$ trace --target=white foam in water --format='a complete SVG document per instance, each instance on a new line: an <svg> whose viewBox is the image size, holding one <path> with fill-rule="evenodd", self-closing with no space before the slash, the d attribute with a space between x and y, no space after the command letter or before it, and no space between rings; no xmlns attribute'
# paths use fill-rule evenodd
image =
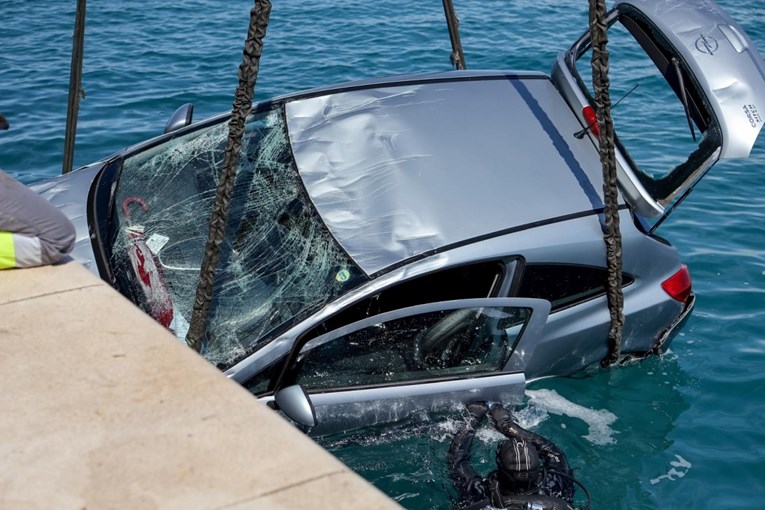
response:
<svg viewBox="0 0 765 510"><path fill-rule="evenodd" d="M667 472L667 473L650 480L651 485L655 485L663 480L674 481L685 476L693 465L691 463L679 455L675 454L675 460L670 461L671 468Z"/></svg>
<svg viewBox="0 0 765 510"><path fill-rule="evenodd" d="M589 433L583 437L592 443L598 445L612 444L616 442L612 436L617 433L609 426L617 420L617 416L606 410L598 410L587 408L569 401L553 390L543 389L539 390L527 390L526 395L530 398L528 410L532 407L540 408L549 413L581 419L589 426ZM547 418L541 419L535 423L528 425L523 422L524 416L515 416L522 421L519 425L526 427L535 425ZM521 415L525 413L517 413Z"/></svg>
<svg viewBox="0 0 765 510"><path fill-rule="evenodd" d="M476 432L476 438L484 443L489 444L495 444L507 438L494 427L485 427L479 428Z"/></svg>

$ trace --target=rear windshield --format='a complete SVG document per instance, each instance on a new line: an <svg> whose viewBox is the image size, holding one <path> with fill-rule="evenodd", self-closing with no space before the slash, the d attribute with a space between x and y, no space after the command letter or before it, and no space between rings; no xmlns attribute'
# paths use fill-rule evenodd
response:
<svg viewBox="0 0 765 510"><path fill-rule="evenodd" d="M344 292L366 280L366 276L353 263L328 232L305 193L293 161L281 107L250 115L247 121L240 166L235 183L220 263L216 272L214 295L202 355L224 369L267 342L266 341ZM218 124L183 136L126 157L117 186L108 237L111 267L118 289L183 340L188 330L217 183L228 135L228 124Z"/></svg>
<svg viewBox="0 0 765 510"><path fill-rule="evenodd" d="M673 58L669 50L648 35L652 33L649 26L623 14L608 30L609 75L614 128L617 133L616 144L637 178L649 194L664 207L684 192L715 162L721 142L720 133L716 123L712 122L705 103L681 61ZM580 50L575 70L589 97L590 103L594 104L591 63L592 49L588 46Z"/></svg>

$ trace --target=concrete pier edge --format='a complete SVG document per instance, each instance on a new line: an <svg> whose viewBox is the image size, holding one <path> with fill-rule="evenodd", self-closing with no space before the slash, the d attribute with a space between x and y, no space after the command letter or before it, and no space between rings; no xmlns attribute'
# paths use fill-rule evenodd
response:
<svg viewBox="0 0 765 510"><path fill-rule="evenodd" d="M169 509L389 509L401 507L352 471L174 337L109 286L74 261L51 267L0 271L0 407L4 416L0 420L0 509L108 509L112 508Z"/></svg>

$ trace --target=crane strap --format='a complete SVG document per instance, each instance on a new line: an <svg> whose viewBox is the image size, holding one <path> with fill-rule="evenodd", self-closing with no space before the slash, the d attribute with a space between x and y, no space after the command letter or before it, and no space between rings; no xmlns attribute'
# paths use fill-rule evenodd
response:
<svg viewBox="0 0 765 510"><path fill-rule="evenodd" d="M604 209L602 225L606 249L607 269L607 299L610 318L610 326L608 336L608 353L601 361L602 366L608 366L618 361L621 351L622 330L624 322L622 282L622 243L619 225L618 194L614 142L614 129L611 114L610 83L608 75L609 65L609 55L606 47L608 43L605 0L589 0L589 27L592 44L592 78L599 131L599 148L603 177Z"/></svg>
<svg viewBox="0 0 765 510"><path fill-rule="evenodd" d="M215 272L220 259L220 246L224 240L229 208L240 156L246 117L250 113L263 45L271 10L271 2L267 0L255 0L255 4L250 13L250 22L243 52L243 60L238 69L239 82L235 94L231 117L229 121L229 136L209 224L209 228L192 315L186 341L189 346L199 352L203 343L213 294Z"/></svg>

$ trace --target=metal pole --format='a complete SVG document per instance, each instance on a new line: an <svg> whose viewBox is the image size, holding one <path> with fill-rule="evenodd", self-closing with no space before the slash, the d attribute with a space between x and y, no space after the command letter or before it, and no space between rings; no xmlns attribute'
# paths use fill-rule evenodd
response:
<svg viewBox="0 0 765 510"><path fill-rule="evenodd" d="M73 39L72 59L71 60L68 105L62 174L67 174L72 170L74 147L80 98L85 96L81 88L85 22L86 6L86 0L78 0L77 5Z"/></svg>
<svg viewBox="0 0 765 510"><path fill-rule="evenodd" d="M459 34L459 22L451 0L443 0L443 4L449 32L452 47L452 51L450 57L451 62L457 70L462 70L466 69L465 60Z"/></svg>

